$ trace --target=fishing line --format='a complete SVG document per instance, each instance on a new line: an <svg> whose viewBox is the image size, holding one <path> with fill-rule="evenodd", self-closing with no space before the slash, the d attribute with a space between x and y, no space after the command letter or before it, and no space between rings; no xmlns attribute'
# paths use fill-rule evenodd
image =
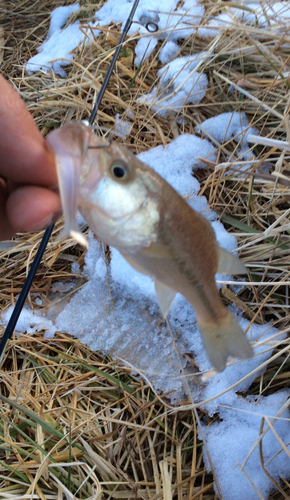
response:
<svg viewBox="0 0 290 500"><path fill-rule="evenodd" d="M44 253L54 227L52 224L45 232L42 240L25 282L10 318L0 343L0 363L2 361L6 344L11 337L14 330L32 284L34 278ZM88 122L90 126L92 126L113 70L117 59L124 42L126 36L132 24L134 15L138 6L140 0L135 0L133 6L124 26L120 39L115 51L111 62L99 92L97 99L93 108ZM150 22L145 26L150 32L158 30L158 26L155 22ZM147 25L151 28L154 24L154 29L148 29Z"/></svg>
<svg viewBox="0 0 290 500"><path fill-rule="evenodd" d="M120 51L123 45L123 43L133 21L133 17L138 6L139 0L135 0L132 9L128 18L126 22L118 45L117 46L115 51L111 62L100 90L95 104L91 113L89 120L89 125L92 126L100 104L109 81L111 75L115 65ZM149 22L151 23L146 23L150 26L154 24L155 28L154 31L157 31L158 27L155 23ZM151 32L153 31L147 30Z"/></svg>

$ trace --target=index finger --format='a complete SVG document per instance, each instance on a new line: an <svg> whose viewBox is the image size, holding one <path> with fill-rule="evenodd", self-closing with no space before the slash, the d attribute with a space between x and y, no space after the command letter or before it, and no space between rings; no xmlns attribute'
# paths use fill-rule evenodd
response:
<svg viewBox="0 0 290 500"><path fill-rule="evenodd" d="M24 102L8 82L0 75L0 149L1 153L0 162L0 176L22 184L30 184L46 186L51 186L57 184L57 178L53 154L48 150L45 140L40 133L31 115L27 109Z"/></svg>

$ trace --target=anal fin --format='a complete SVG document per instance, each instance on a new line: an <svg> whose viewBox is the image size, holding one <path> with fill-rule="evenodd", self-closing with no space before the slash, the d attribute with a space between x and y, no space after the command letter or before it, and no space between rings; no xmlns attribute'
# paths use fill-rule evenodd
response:
<svg viewBox="0 0 290 500"><path fill-rule="evenodd" d="M176 292L159 281L155 279L155 289L159 306L161 310L163 317L166 318L172 305L176 295Z"/></svg>

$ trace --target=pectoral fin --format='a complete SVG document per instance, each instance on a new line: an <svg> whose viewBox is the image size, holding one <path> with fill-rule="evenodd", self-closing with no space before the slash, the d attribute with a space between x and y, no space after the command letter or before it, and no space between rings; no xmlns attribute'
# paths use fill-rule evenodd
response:
<svg viewBox="0 0 290 500"><path fill-rule="evenodd" d="M133 258L123 253L121 253L121 254L129 264L134 269L138 272L147 276L151 276L149 275L151 274L142 267L138 264L137 264Z"/></svg>
<svg viewBox="0 0 290 500"><path fill-rule="evenodd" d="M163 317L166 318L172 305L177 293L170 288L166 286L161 282L156 279L147 271L138 264L129 256L122 253L123 256L127 261L136 271L148 276L151 276L154 280L156 294L159 306L161 310Z"/></svg>
<svg viewBox="0 0 290 500"><path fill-rule="evenodd" d="M242 261L232 254L228 252L224 249L220 247L218 247L218 271L216 272L223 274L246 274L247 270L245 266Z"/></svg>
<svg viewBox="0 0 290 500"><path fill-rule="evenodd" d="M161 310L163 317L166 318L172 305L176 295L176 292L159 281L155 279L155 289L159 306Z"/></svg>
<svg viewBox="0 0 290 500"><path fill-rule="evenodd" d="M171 259L172 257L169 250L166 246L154 242L149 246L143 249L142 252L145 255L154 258L166 259L170 258Z"/></svg>

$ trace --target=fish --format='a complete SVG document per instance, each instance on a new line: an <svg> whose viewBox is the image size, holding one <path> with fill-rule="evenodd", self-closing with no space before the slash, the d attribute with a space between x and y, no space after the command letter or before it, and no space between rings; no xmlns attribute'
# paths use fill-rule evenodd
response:
<svg viewBox="0 0 290 500"><path fill-rule="evenodd" d="M218 292L215 280L215 273L232 274L242 274L247 272L243 262L219 246L210 223L190 206L158 173L142 162L128 149L120 144L98 136L86 122L70 122L49 134L47 138L49 147L55 156L65 223L60 239L69 235L86 245L86 240L77 226L77 209L95 234L109 246L116 248L134 269L154 280L157 298L163 317L167 317L177 293L181 293L194 309L197 322L209 360L218 372L224 370L228 356L247 359L253 355L251 346L237 320L224 305Z"/></svg>

